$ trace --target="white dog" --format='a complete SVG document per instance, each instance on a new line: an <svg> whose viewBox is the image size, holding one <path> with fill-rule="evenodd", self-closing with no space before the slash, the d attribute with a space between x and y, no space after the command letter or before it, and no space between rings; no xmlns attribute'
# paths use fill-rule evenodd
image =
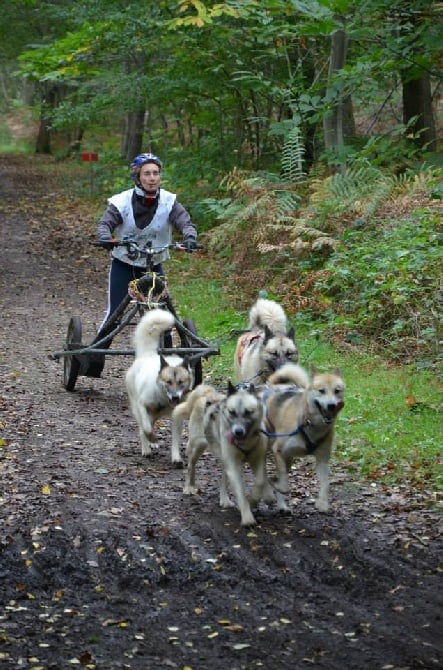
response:
<svg viewBox="0 0 443 670"><path fill-rule="evenodd" d="M175 322L174 316L170 312L160 309L152 309L144 315L135 329L134 338L135 358L126 375L126 387L132 412L138 424L143 457L152 454L152 446L158 441L154 429L156 421L161 417L170 415L174 407L184 400L187 393L191 390L193 383L192 369L184 358L174 354L163 357L158 351L162 333L172 328ZM180 451L171 447L171 459L173 464L180 467L182 463Z"/></svg>

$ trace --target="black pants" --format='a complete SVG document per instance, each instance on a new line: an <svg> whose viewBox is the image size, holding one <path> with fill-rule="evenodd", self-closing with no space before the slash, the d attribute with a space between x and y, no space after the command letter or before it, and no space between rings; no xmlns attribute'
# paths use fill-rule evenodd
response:
<svg viewBox="0 0 443 670"><path fill-rule="evenodd" d="M102 327L106 321L126 296L128 292L128 283L141 277L147 272L145 268L129 265L117 259L113 259L109 273L108 298L108 309L104 320L98 331L95 341L97 341L102 337L101 332ZM163 343L165 348L172 348L172 334L170 330L164 333ZM153 272L164 277L163 269L161 264L158 264L153 267ZM105 349L111 346L112 340L103 345Z"/></svg>
<svg viewBox="0 0 443 670"><path fill-rule="evenodd" d="M117 259L113 259L111 265L109 273L108 296L108 308L103 323L107 320L127 294L128 290L128 285L132 280L141 278L146 272L145 268L130 265ZM162 266L159 264L153 267L153 272L162 276L164 275Z"/></svg>

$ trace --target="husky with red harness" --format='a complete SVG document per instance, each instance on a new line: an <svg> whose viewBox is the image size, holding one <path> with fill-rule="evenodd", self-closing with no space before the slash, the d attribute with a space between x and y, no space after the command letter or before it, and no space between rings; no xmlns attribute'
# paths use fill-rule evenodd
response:
<svg viewBox="0 0 443 670"><path fill-rule="evenodd" d="M273 300L259 298L250 309L249 316L249 328L238 339L234 356L234 371L238 382L246 381L259 385L265 382L270 375L287 362L298 363L298 350L294 337L294 327L288 327L286 314L281 306Z"/></svg>

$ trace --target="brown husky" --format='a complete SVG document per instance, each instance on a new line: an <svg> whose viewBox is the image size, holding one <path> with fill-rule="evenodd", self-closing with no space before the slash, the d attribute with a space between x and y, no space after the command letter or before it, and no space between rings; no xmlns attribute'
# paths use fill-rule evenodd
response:
<svg viewBox="0 0 443 670"><path fill-rule="evenodd" d="M286 315L282 307L274 301L263 298L259 298L249 311L249 330L241 335L238 339L234 356L234 369L237 380L251 382L257 385L264 383L270 374L289 361L294 363L298 362L298 350L294 340L294 328L288 328Z"/></svg>
<svg viewBox="0 0 443 670"><path fill-rule="evenodd" d="M280 510L288 510L284 495L289 492L288 473L295 457L311 455L315 457L317 474L319 481L319 493L315 507L322 512L328 512L329 464L337 415L343 407L345 386L340 370L336 369L329 373L320 373L312 367L310 376L301 366L289 363L283 366L270 376L267 387L263 393L263 400L265 407L264 423L275 458L277 477L274 486L277 493L277 505Z"/></svg>
<svg viewBox="0 0 443 670"><path fill-rule="evenodd" d="M126 374L126 384L131 410L138 424L143 456L149 456L157 439L154 429L156 421L163 416L171 414L173 408L183 400L192 387L193 383L192 369L184 358L174 354L163 357L158 352L161 334L172 327L176 321L170 312L160 309L154 309L147 312L138 323L134 333L135 359ZM171 462L177 466L183 465L180 453L171 448Z"/></svg>
<svg viewBox="0 0 443 670"><path fill-rule="evenodd" d="M256 521L251 510L262 498L267 502L275 501L274 493L267 480L265 464L267 447L265 438L261 430L263 411L262 405L252 385L240 384L235 388L229 381L227 393L222 393L207 385L199 386L188 396L187 400L176 408L173 413L173 431L178 439L183 419L189 417L187 453L188 461L184 493L190 494L198 492L195 483L195 468L200 457L206 449L222 461L222 472L219 501L222 508L233 507L227 491L229 483L241 514L241 525L246 526L254 525ZM246 461L254 472L254 483L250 495L246 497L242 475L242 468Z"/></svg>

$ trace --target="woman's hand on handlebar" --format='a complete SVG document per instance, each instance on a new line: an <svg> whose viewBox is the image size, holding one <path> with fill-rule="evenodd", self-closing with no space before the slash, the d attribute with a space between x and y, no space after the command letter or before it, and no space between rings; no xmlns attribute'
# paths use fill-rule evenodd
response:
<svg viewBox="0 0 443 670"><path fill-rule="evenodd" d="M204 248L203 245L198 244L194 241L193 240L191 245L187 242L186 241L182 242L178 242L172 245L172 247L178 250L183 251L190 253L200 250Z"/></svg>
<svg viewBox="0 0 443 670"><path fill-rule="evenodd" d="M116 246L119 244L119 240L115 238L111 238L110 239L98 240L94 245L105 249L111 250Z"/></svg>

